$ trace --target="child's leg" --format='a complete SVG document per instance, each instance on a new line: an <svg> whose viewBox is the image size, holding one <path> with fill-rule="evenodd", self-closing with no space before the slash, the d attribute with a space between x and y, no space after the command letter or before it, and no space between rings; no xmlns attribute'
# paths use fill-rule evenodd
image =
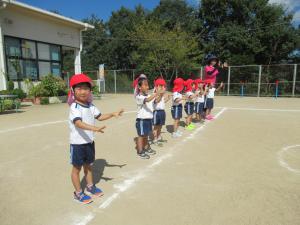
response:
<svg viewBox="0 0 300 225"><path fill-rule="evenodd" d="M143 149L147 149L151 147L150 146L148 142L148 138L146 135L144 138L143 145Z"/></svg>
<svg viewBox="0 0 300 225"><path fill-rule="evenodd" d="M154 139L154 140L158 140L157 139L159 135L158 133L159 127L158 125L154 125L153 133Z"/></svg>
<svg viewBox="0 0 300 225"><path fill-rule="evenodd" d="M177 119L174 120L174 124L173 127L174 125L173 132L177 132L178 128L179 120Z"/></svg>
<svg viewBox="0 0 300 225"><path fill-rule="evenodd" d="M157 134L157 138L160 137L161 133L162 126L158 126Z"/></svg>
<svg viewBox="0 0 300 225"><path fill-rule="evenodd" d="M87 185L89 187L93 185L93 179L92 170L92 166L89 164L84 164L83 169L84 167L84 172Z"/></svg>
<svg viewBox="0 0 300 225"><path fill-rule="evenodd" d="M142 152L144 148L144 136L138 136L137 141L137 151L139 154L142 153Z"/></svg>
<svg viewBox="0 0 300 225"><path fill-rule="evenodd" d="M74 166L73 164L71 175L71 179L76 192L79 193L77 192L81 192L80 180L80 176L81 166Z"/></svg>

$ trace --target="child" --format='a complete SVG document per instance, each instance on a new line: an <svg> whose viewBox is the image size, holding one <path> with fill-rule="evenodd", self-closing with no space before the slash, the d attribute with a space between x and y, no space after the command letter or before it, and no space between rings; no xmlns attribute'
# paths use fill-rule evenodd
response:
<svg viewBox="0 0 300 225"><path fill-rule="evenodd" d="M153 133L154 138L153 143L156 145L162 146L162 144L158 142L162 142L161 133L162 126L165 125L166 116L165 109L165 104L168 100L169 102L170 97L169 94L166 98L164 95L160 95L155 99L154 104L153 123L154 126ZM161 90L165 91L166 87L166 83L164 79L162 78L158 78L160 79L156 79L154 83L155 87L155 92L160 89Z"/></svg>
<svg viewBox="0 0 300 225"><path fill-rule="evenodd" d="M141 74L137 80L135 90L135 94L137 106L138 106L136 123L136 127L138 135L137 142L137 153L140 158L144 159L148 159L151 157L148 155L153 155L157 153L149 147L148 138L152 131L152 126L153 112L154 102L155 98L162 94L161 90L157 90L153 95L148 95L149 88L148 81L145 75Z"/></svg>
<svg viewBox="0 0 300 225"><path fill-rule="evenodd" d="M77 74L72 77L70 81L71 91L70 89L68 101L70 108L69 118L70 136L70 154L72 167L71 178L75 189L74 194L74 199L81 203L87 204L92 202L92 196L97 197L102 196L103 194L102 190L96 187L93 182L92 165L95 159L95 153L94 132L104 133L105 126L99 127L95 127L95 119L101 121L122 115L123 111L122 109L117 112L106 114L101 114L97 107L92 104L92 100L91 89L93 84L90 78L84 74ZM82 167L84 168L84 172L87 185L86 190L91 196L87 195L85 193L81 188L80 183L80 172Z"/></svg>
<svg viewBox="0 0 300 225"><path fill-rule="evenodd" d="M200 79L196 79L195 81L195 85L196 95L197 97L195 101L195 105L196 121L197 119L200 123L205 117L204 108L204 104L205 100L206 92L203 88L203 81Z"/></svg>
<svg viewBox="0 0 300 225"><path fill-rule="evenodd" d="M183 97L181 93L183 91L184 87L184 80L181 78L176 78L174 81L173 95L173 99L171 111L174 122L173 135L172 133L173 138L177 138L183 135L182 134L178 129L180 120L182 117L182 105Z"/></svg>
<svg viewBox="0 0 300 225"><path fill-rule="evenodd" d="M220 91L223 86L224 86L223 81L217 89L214 86L213 81L209 80L206 80L207 85L206 90L207 94L206 97L204 107L206 110L206 119L210 120L214 119L212 115L211 117L211 110L213 109L214 105L214 99L215 91Z"/></svg>
<svg viewBox="0 0 300 225"><path fill-rule="evenodd" d="M193 130L195 127L194 123L193 125L192 123L192 119L194 112L194 99L196 96L193 92L193 90L195 87L194 81L191 79L187 79L189 80L186 80L184 84L185 84L185 94L186 102L184 108L187 115L186 122L186 129L189 130Z"/></svg>

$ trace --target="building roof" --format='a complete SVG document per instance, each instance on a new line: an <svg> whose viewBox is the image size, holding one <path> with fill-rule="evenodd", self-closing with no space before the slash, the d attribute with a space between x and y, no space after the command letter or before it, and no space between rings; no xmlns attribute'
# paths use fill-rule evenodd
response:
<svg viewBox="0 0 300 225"><path fill-rule="evenodd" d="M29 12L31 12L39 14L42 16L48 17L52 19L54 19L58 21L63 22L70 25L75 26L81 29L89 29L87 28L93 29L94 27L93 25L69 18L52 12L35 7L30 5L13 0L0 0L0 8L4 8L8 6L25 10Z"/></svg>

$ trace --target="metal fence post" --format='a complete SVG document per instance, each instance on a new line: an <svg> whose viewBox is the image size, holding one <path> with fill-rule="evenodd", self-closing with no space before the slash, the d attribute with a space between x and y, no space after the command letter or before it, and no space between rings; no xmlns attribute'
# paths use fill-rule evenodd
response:
<svg viewBox="0 0 300 225"><path fill-rule="evenodd" d="M178 78L178 69L176 67L176 78Z"/></svg>
<svg viewBox="0 0 300 225"><path fill-rule="evenodd" d="M117 84L116 86L117 83L117 79L116 81L117 77L116 74L116 70L114 70L114 83L115 95L117 92Z"/></svg>
<svg viewBox="0 0 300 225"><path fill-rule="evenodd" d="M260 91L261 81L262 69L262 65L259 65L259 73L258 84L258 88L257 97L260 97Z"/></svg>
<svg viewBox="0 0 300 225"><path fill-rule="evenodd" d="M297 64L294 64L294 69L293 80L292 95L294 98L295 94L296 81L297 69Z"/></svg>
<svg viewBox="0 0 300 225"><path fill-rule="evenodd" d="M231 72L231 68L229 65L228 70L228 75L227 86L228 84L227 89L227 96L229 96L230 92L230 80Z"/></svg>
<svg viewBox="0 0 300 225"><path fill-rule="evenodd" d="M201 65L200 72L200 77L202 81L203 75L203 67Z"/></svg>

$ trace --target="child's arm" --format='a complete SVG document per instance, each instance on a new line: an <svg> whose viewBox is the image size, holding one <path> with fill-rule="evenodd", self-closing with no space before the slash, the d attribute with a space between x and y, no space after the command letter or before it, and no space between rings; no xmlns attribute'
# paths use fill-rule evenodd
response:
<svg viewBox="0 0 300 225"><path fill-rule="evenodd" d="M81 121L83 120L76 120L74 123L74 125L78 128L85 130L89 130L91 131L104 133L104 131L103 131L106 127L107 126L98 127L87 124L83 122Z"/></svg>
<svg viewBox="0 0 300 225"><path fill-rule="evenodd" d="M158 95L158 93L154 93L154 94L144 99L144 102L149 102L156 98Z"/></svg>
<svg viewBox="0 0 300 225"><path fill-rule="evenodd" d="M171 95L167 95L166 94L167 98L165 98L165 103L166 103L171 99Z"/></svg>
<svg viewBox="0 0 300 225"><path fill-rule="evenodd" d="M224 85L224 83L222 81L220 85L216 90L217 92L221 90L221 89Z"/></svg>
<svg viewBox="0 0 300 225"><path fill-rule="evenodd" d="M120 109L119 111L111 113L104 114L99 116L97 119L97 120L102 121L110 119L114 117L116 118L120 116L121 116L124 111L124 109Z"/></svg>

